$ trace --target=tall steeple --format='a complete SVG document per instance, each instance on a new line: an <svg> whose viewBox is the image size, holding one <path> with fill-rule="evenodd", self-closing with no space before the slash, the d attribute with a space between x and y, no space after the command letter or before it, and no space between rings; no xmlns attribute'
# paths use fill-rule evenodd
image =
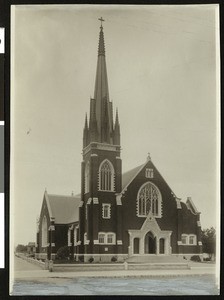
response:
<svg viewBox="0 0 224 300"><path fill-rule="evenodd" d="M85 118L83 137L83 152L82 150L83 159L81 165L81 203L79 207L79 240L78 253L85 253L84 260L88 262L88 255L92 253L106 253L105 245L99 242L99 233L105 231L113 233L114 241L120 241L112 245L108 245L109 252L117 250L119 254L122 253L122 239L121 228L122 224L121 220L122 216L121 212L122 206L118 204L117 195L121 192L122 182L122 161L120 155L121 151L120 142L120 127L118 117L118 112L116 112L115 123L113 120L113 105L109 98L109 92L106 65L104 35L102 23L104 20L100 17L101 24L100 28L98 50L94 97L90 99L90 112L89 119ZM105 217L104 212L106 208L110 217Z"/></svg>
<svg viewBox="0 0 224 300"><path fill-rule="evenodd" d="M105 48L104 35L102 23L104 21L102 17L98 19L102 22L101 23L99 35L98 50L97 65L95 83L94 98L90 100L90 113L88 133L88 139L85 139L87 143L96 142L116 145L116 141L119 141L118 135L118 128L114 132L113 117L113 108L112 103L109 98L109 91L107 73L105 52ZM85 147L89 144L84 143ZM116 133L116 138L114 137ZM121 145L119 143L117 145Z"/></svg>

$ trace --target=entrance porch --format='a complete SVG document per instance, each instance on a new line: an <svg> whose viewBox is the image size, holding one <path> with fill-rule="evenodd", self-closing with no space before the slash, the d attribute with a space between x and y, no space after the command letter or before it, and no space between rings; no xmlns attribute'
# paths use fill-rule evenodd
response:
<svg viewBox="0 0 224 300"><path fill-rule="evenodd" d="M154 217L150 213L147 217L140 230L128 230L129 236L129 245L128 249L129 257L135 255L151 255L149 254L156 255L172 255L172 250L170 246L170 238L173 231L162 231L159 226Z"/></svg>

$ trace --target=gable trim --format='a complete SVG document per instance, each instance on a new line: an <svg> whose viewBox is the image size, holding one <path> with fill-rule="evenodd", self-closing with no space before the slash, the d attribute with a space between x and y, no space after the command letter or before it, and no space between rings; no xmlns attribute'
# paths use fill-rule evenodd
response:
<svg viewBox="0 0 224 300"><path fill-rule="evenodd" d="M158 170L153 163L151 159L149 160L147 160L132 178L126 185L122 190L121 193L123 194L127 189L127 188L130 184L137 176L143 169L147 164L150 161L152 163L153 167L158 173L166 184L170 190L172 195L176 198L180 199L181 201L181 198L178 198L171 188L170 187L166 181Z"/></svg>
<svg viewBox="0 0 224 300"><path fill-rule="evenodd" d="M188 197L186 203L187 208L188 208L192 213L197 215L201 213L197 210L197 209L194 203L193 204L193 199L192 201L191 197Z"/></svg>
<svg viewBox="0 0 224 300"><path fill-rule="evenodd" d="M162 179L166 184L170 190L172 195L176 198L178 198L180 201L181 199L180 197L179 199L170 187L167 182L158 170L155 166L151 160L151 162L152 164L155 169L161 177Z"/></svg>
<svg viewBox="0 0 224 300"><path fill-rule="evenodd" d="M49 214L50 218L50 219L54 218L52 212L49 200L47 192L45 191L44 195L46 202Z"/></svg>

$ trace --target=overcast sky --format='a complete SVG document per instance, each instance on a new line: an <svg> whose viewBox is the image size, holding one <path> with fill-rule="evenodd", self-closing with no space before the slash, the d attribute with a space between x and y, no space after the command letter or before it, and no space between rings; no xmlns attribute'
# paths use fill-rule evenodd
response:
<svg viewBox="0 0 224 300"><path fill-rule="evenodd" d="M15 244L35 241L36 227L36 219L40 212L45 187L48 193L66 195L80 192L80 186L82 139L85 112L89 113L89 100L94 93L99 29L100 23L97 19L102 16L105 20L104 27L110 98L113 102L114 109L118 106L121 132L123 172L145 162L149 151L153 162L176 195L184 201L190 195L201 214L202 228L216 225L216 206L218 194L217 186L218 156L217 133L219 126L217 122L219 100L216 87L218 80L216 59L217 47L216 42L218 27L216 17L217 5L191 6L79 6L75 5L57 6L45 5L43 6L16 6L12 11L12 107L11 120L12 124L11 141L11 197L12 209L11 214L13 222Z"/></svg>

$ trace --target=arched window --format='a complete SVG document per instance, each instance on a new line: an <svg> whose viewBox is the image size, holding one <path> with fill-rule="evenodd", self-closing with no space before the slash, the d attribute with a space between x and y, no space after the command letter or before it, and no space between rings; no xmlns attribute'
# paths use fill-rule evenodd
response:
<svg viewBox="0 0 224 300"><path fill-rule="evenodd" d="M137 214L139 217L143 217L147 216L150 211L155 217L161 217L161 194L159 190L153 183L149 182L147 182L140 188L138 193L137 200Z"/></svg>
<svg viewBox="0 0 224 300"><path fill-rule="evenodd" d="M89 163L88 161L85 167L85 193L88 193L89 192L90 178L90 168Z"/></svg>
<svg viewBox="0 0 224 300"><path fill-rule="evenodd" d="M99 170L99 189L105 191L113 191L114 189L114 169L112 165L108 160L104 160L101 164Z"/></svg>
<svg viewBox="0 0 224 300"><path fill-rule="evenodd" d="M42 220L42 247L46 247L48 243L48 232L47 219L45 215Z"/></svg>

